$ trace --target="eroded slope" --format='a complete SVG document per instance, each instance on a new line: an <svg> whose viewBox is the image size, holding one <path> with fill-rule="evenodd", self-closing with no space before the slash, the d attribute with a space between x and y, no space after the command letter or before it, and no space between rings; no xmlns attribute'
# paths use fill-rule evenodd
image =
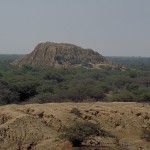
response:
<svg viewBox="0 0 150 150"><path fill-rule="evenodd" d="M115 138L111 138L93 137L93 139L89 139L84 142L85 146L90 147L92 146L98 149L102 148L103 150L110 149L119 150L123 149L130 150L134 150L141 149L146 150L150 149L150 143L147 141L141 138L142 133L143 129L149 128L150 120L150 105L146 104L134 103L103 103L98 102L94 103L62 103L40 104L16 105L12 105L0 106L0 149L3 150L50 150L54 149L59 150L66 149L65 146L69 149L72 149L70 145L64 141L59 138L60 133L63 126L72 124L77 121L89 121L100 124L102 128L109 132L115 136ZM73 108L77 108L81 113L80 117L74 114L75 113L70 113Z"/></svg>

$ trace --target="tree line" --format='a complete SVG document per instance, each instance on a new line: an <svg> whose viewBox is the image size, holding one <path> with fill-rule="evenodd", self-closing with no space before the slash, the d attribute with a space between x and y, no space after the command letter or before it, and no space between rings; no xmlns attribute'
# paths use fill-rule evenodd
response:
<svg viewBox="0 0 150 150"><path fill-rule="evenodd" d="M68 69L60 68L51 68L53 67L45 68L33 68L29 66L24 66L20 68L15 67L8 64L17 57L16 56L8 57L4 56L0 56L0 104L23 103L36 103L59 102L64 102L69 101L78 102L89 101L87 102L96 101L127 101L146 102L150 102L150 70L132 69L127 69L123 71L119 69L113 69L109 67L104 67L100 69L78 68L72 68Z"/></svg>

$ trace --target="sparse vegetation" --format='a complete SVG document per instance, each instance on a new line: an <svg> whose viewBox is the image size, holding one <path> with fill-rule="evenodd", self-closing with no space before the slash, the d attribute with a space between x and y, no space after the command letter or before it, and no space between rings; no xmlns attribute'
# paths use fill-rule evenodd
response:
<svg viewBox="0 0 150 150"><path fill-rule="evenodd" d="M80 110L76 108L72 108L72 110L70 112L74 114L75 114L75 115L80 117L81 115L81 114Z"/></svg>
<svg viewBox="0 0 150 150"><path fill-rule="evenodd" d="M108 137L112 136L111 134L107 132L102 129L101 128L98 124L96 124L89 122L76 122L76 123L68 127L64 127L62 130L63 134L62 132L62 137L67 139L72 143L74 147L80 147L83 141L87 139L90 136L95 136Z"/></svg>

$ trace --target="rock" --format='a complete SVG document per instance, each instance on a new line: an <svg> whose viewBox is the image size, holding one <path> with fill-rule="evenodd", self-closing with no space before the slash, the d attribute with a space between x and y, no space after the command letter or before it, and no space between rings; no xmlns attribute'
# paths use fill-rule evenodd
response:
<svg viewBox="0 0 150 150"><path fill-rule="evenodd" d="M57 148L55 149L58 150L73 150L72 144L68 141L64 142L63 144Z"/></svg>

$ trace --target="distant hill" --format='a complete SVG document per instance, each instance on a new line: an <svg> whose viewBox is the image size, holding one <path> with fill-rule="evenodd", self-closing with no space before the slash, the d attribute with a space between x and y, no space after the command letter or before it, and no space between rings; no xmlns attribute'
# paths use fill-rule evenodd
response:
<svg viewBox="0 0 150 150"><path fill-rule="evenodd" d="M14 60L24 56L25 55L19 54L0 54L0 62L5 62L5 63L14 61Z"/></svg>
<svg viewBox="0 0 150 150"><path fill-rule="evenodd" d="M105 57L104 57L100 54L99 53L94 51L91 49L84 49L78 46L71 44L64 43L60 43L44 42L46 43L41 43L37 45L33 51L29 54L12 62L12 64L16 66L29 65L35 67L45 67L49 66L58 67L64 66L62 67L72 66L93 65L100 64L104 64L107 62Z"/></svg>

